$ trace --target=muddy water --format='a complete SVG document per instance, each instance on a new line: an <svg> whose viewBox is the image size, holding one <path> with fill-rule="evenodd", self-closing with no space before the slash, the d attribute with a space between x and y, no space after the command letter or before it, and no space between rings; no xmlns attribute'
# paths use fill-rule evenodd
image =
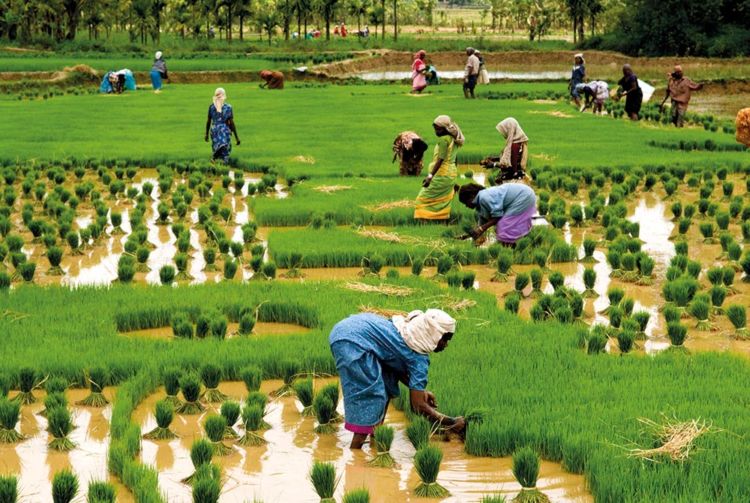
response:
<svg viewBox="0 0 750 503"><path fill-rule="evenodd" d="M72 405L87 396L89 392L83 389L75 389L65 392L72 407L72 416L75 427L69 438L76 444L76 448L66 453L48 450L47 445L52 436L46 432L47 420L37 414L43 409L43 392L35 391L38 401L34 404L23 406L19 431L28 438L16 444L0 444L0 473L18 475L19 501L39 503L51 502L51 481L54 474L63 469L68 468L78 476L80 490L74 502L84 502L89 482L107 480L114 482L118 490L118 503L129 503L134 501L128 490L118 482L110 478L107 468L107 452L109 440L109 422L111 418L111 406L99 409ZM106 388L103 393L111 401L114 395L114 388Z"/></svg>
<svg viewBox="0 0 750 503"><path fill-rule="evenodd" d="M273 336L297 334L307 333L311 329L295 324L267 322L257 322L254 328L251 336ZM156 328L121 333L121 335L131 337L140 337L158 339L172 339L174 335L171 327L160 327ZM238 336L239 323L229 323L227 329L227 338Z"/></svg>
<svg viewBox="0 0 750 503"><path fill-rule="evenodd" d="M246 502L255 498L267 502L293 501L310 503L319 501L307 477L313 460L333 462L341 479L336 494L339 501L345 491L365 487L370 491L372 502L379 503L402 501L437 501L413 497L412 491L419 481L412 462L414 451L404 434L405 416L391 408L385 421L397 430L391 452L398 465L392 469L372 468L366 465L371 456L368 446L360 452L353 452L347 447L352 435L340 427L335 435L320 436L314 433L314 418L299 416L300 407L290 395L269 403L266 420L272 427L263 434L268 444L258 447L232 446L234 452L228 456L213 459L222 465L224 475L221 502ZM509 458L477 458L466 454L461 443L455 440L448 443L438 443L445 454L438 479L453 495L441 501L462 502L479 501L483 495L497 493L512 497L521 489L512 476ZM194 472L188 453L193 440L202 436L203 415L176 416L171 428L180 437L170 441L144 441L141 458L144 463L154 465L159 471L159 483L169 502L191 501L190 488L179 481ZM588 502L593 500L585 491L583 477L564 473L558 464L542 462L538 487L556 502ZM155 402L165 396L161 390L150 397L135 410L134 419L146 433L156 426L153 412ZM241 399L247 394L242 383L221 383L221 390L235 399ZM265 381L261 391L269 392L280 387L282 381Z"/></svg>

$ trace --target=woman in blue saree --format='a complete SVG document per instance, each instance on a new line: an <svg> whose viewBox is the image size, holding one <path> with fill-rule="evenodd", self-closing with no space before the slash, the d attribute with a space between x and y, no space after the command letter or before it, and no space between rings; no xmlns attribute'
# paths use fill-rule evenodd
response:
<svg viewBox="0 0 750 503"><path fill-rule="evenodd" d="M226 97L226 91L222 88L217 88L213 98L213 102L209 107L204 139L207 143L210 135L212 146L212 159L215 160L219 159L226 163L229 159L232 150L231 139L231 134L234 134L237 146L241 143L239 139L234 121L233 112L231 105L225 103Z"/></svg>

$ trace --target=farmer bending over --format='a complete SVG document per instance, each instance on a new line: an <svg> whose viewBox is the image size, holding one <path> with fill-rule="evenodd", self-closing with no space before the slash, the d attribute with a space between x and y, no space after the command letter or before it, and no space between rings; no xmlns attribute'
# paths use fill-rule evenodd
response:
<svg viewBox="0 0 750 503"><path fill-rule="evenodd" d="M461 433L466 429L463 417L450 417L438 412L434 395L426 390L430 358L429 353L443 351L448 345L455 331L456 321L442 310L430 309L425 312L413 311L406 316L394 316L390 319L378 315L366 313L353 315L336 324L328 338L339 375L343 392L345 411L345 428L354 433L351 449L360 449L375 427L383 423L389 399L399 397L399 381L409 387L411 409L456 433Z"/></svg>
<svg viewBox="0 0 750 503"><path fill-rule="evenodd" d="M536 197L532 188L522 183L508 183L488 188L470 182L459 189L459 200L466 206L476 211L478 225L469 234L476 241L491 227L496 226L496 237L498 242L511 247L515 246L516 241L527 235L531 231L533 217L536 212Z"/></svg>

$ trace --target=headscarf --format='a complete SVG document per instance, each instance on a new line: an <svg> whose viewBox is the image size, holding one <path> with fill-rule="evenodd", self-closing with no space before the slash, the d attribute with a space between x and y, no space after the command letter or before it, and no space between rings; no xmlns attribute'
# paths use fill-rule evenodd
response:
<svg viewBox="0 0 750 503"><path fill-rule="evenodd" d="M576 58L580 58L581 60L581 64L583 65L585 64L585 60L583 54L584 53L578 53L574 55L574 62Z"/></svg>
<svg viewBox="0 0 750 503"><path fill-rule="evenodd" d="M224 103L226 99L226 91L222 88L217 88L214 93L213 100L214 107L216 108L217 112L221 112L223 108Z"/></svg>
<svg viewBox="0 0 750 503"><path fill-rule="evenodd" d="M633 72L632 68L630 64L624 64L622 68L623 73L625 76L629 76L633 74Z"/></svg>
<svg viewBox="0 0 750 503"><path fill-rule="evenodd" d="M419 59L421 60L425 58L426 56L426 52L423 50L419 50L419 51L415 53L414 60Z"/></svg>
<svg viewBox="0 0 750 503"><path fill-rule="evenodd" d="M447 115L441 115L436 117L432 124L442 127L447 130L449 134L453 137L455 142L459 147L463 145L465 141L465 139L461 130L457 124Z"/></svg>
<svg viewBox="0 0 750 503"><path fill-rule="evenodd" d="M392 321L409 348L420 354L428 354L434 351L445 333L455 333L456 320L442 310L436 309L429 309L425 312L417 310L408 313L406 317L399 315L392 317Z"/></svg>
<svg viewBox="0 0 750 503"><path fill-rule="evenodd" d="M476 52L474 48L472 47L467 47L466 49L466 53L469 55L471 55L475 53Z"/></svg>
<svg viewBox="0 0 750 503"><path fill-rule="evenodd" d="M264 70L260 72L260 78L266 81L270 80L272 76L272 72L268 70Z"/></svg>
<svg viewBox="0 0 750 503"><path fill-rule="evenodd" d="M506 142L499 164L502 166L509 166L511 163L511 155L513 143L528 142L528 138L515 118L509 117L497 124L496 129L506 138Z"/></svg>
<svg viewBox="0 0 750 503"><path fill-rule="evenodd" d="M160 60L161 59L163 55L162 51L156 51L155 55L155 59L158 60Z"/></svg>

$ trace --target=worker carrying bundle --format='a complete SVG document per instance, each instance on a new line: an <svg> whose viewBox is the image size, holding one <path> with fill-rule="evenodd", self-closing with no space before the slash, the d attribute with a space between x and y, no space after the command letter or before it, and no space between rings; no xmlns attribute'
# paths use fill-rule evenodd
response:
<svg viewBox="0 0 750 503"><path fill-rule="evenodd" d="M739 111L736 118L736 141L746 146L750 147L750 108L744 108Z"/></svg>

